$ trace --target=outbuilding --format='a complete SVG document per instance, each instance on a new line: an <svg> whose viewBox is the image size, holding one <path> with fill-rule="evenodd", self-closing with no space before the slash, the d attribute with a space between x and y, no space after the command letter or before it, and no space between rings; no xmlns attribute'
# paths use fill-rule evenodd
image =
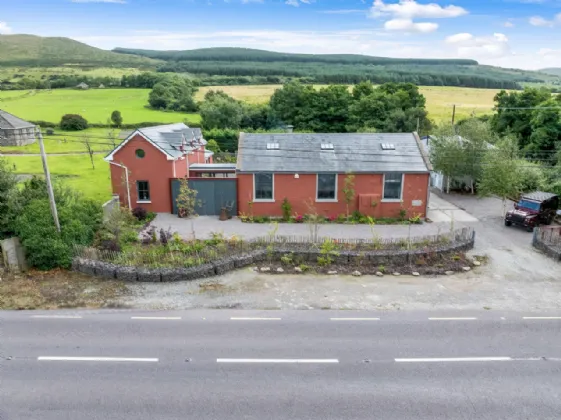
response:
<svg viewBox="0 0 561 420"><path fill-rule="evenodd" d="M23 146L34 143L36 141L35 134L36 125L23 120L5 111L0 110L0 146Z"/></svg>

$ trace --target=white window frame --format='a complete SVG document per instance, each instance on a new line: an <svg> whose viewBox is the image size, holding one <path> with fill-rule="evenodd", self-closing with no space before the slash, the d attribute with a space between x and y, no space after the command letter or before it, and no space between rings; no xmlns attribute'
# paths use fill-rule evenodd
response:
<svg viewBox="0 0 561 420"><path fill-rule="evenodd" d="M256 184L255 179L256 173L253 174L253 202L275 202L275 174L272 172L262 172L265 173L271 173L272 177L272 199L260 199L256 198Z"/></svg>
<svg viewBox="0 0 561 420"><path fill-rule="evenodd" d="M403 200L403 193L405 182L405 173L401 173L402 177L401 182L400 199L385 199L385 189L386 173L384 173L383 178L382 203L383 202L389 202L387 203L396 202L402 202Z"/></svg>
<svg viewBox="0 0 561 420"><path fill-rule="evenodd" d="M319 174L320 173L316 174L316 202L338 202L338 175L336 172L335 174L331 173L325 173ZM335 175L335 198L333 199L322 199L318 198L319 190L319 176L321 175Z"/></svg>
<svg viewBox="0 0 561 420"><path fill-rule="evenodd" d="M147 180L137 180L136 183L137 200L136 203L141 204L151 203L151 199L150 182ZM140 196L139 191L140 193L139 186L139 182L146 182L148 186L148 193L150 197L150 199L148 200L140 200Z"/></svg>

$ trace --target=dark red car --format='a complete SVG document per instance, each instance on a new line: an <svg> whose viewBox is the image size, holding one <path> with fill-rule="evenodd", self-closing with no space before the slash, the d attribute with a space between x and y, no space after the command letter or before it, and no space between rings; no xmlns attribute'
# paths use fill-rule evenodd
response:
<svg viewBox="0 0 561 420"><path fill-rule="evenodd" d="M522 195L519 201L514 205L514 209L507 212L505 219L505 226L517 225L524 226L529 232L533 231L533 228L541 224L551 224L554 219L556 212L559 207L559 195L539 191Z"/></svg>

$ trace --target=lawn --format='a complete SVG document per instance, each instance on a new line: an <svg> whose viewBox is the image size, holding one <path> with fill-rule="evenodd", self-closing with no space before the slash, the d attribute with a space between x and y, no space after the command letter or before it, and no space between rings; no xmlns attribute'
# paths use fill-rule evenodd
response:
<svg viewBox="0 0 561 420"><path fill-rule="evenodd" d="M93 169L88 155L71 155L67 156L48 156L48 164L53 180L60 181L82 193L87 197L102 203L111 198L111 186L109 164L103 160L104 155L94 155L94 161L95 169ZM43 170L40 157L36 156L10 156L6 158L10 164L14 165L16 174L30 174L43 175Z"/></svg>
<svg viewBox="0 0 561 420"><path fill-rule="evenodd" d="M143 122L172 123L187 121L187 123L196 123L200 121L200 116L196 114L160 111L147 108L149 89L92 89L85 91L69 89L48 90L26 92L20 91L6 91L0 92L0 108L21 118L34 121L43 121L58 123L64 114L80 114L91 123L101 123L105 124L114 110L121 111L124 124L134 124Z"/></svg>
<svg viewBox="0 0 561 420"><path fill-rule="evenodd" d="M427 108L429 112L429 117L437 122L446 121L450 121L452 117L452 107L456 103L456 119L468 117L474 113L478 115L488 114L492 112L493 104L493 98L501 90L491 89L484 89L453 87L443 87L421 86L420 90L427 100ZM222 90L229 95L239 100L246 101L252 103L263 103L267 102L276 89L280 88L280 85L259 85L257 86L224 86L204 87L200 89L196 96L197 100L202 100L205 93L209 90ZM323 85L316 85L317 89Z"/></svg>

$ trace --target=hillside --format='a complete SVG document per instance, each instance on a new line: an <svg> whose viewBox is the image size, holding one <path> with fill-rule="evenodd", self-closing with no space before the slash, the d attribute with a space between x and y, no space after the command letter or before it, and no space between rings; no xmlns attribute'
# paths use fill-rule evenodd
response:
<svg viewBox="0 0 561 420"><path fill-rule="evenodd" d="M93 47L88 45L68 38L48 37L43 37L21 34L23 35L0 35L0 66L41 66L45 67L71 65L85 67L92 66L153 68L157 66L159 62L149 58L137 56L118 54Z"/></svg>
<svg viewBox="0 0 561 420"><path fill-rule="evenodd" d="M256 49L228 47L218 47L179 51L168 51L116 48L112 51L123 54L130 54L168 61L247 61L270 62L280 61L297 62L321 62L347 64L366 64L377 65L398 64L443 65L447 64L466 65L478 65L477 61L462 59L406 59L378 57L354 54L308 54L282 53Z"/></svg>
<svg viewBox="0 0 561 420"><path fill-rule="evenodd" d="M125 55L137 55L166 61L159 67L159 71L188 73L198 75L225 76L234 78L247 77L268 77L267 83L276 83L273 77L296 77L303 78L310 83L357 83L363 80L370 80L376 83L393 82L407 82L429 86L450 86L503 89L521 89L521 83L549 83L554 84L559 81L559 77L537 72L480 65L476 60L456 59L403 59L379 57L351 54L301 54L283 53L243 48L209 48L181 51L163 51L117 48L112 51Z"/></svg>
<svg viewBox="0 0 561 420"><path fill-rule="evenodd" d="M540 72L554 76L556 76L561 77L561 68L545 68L538 71L540 71Z"/></svg>

